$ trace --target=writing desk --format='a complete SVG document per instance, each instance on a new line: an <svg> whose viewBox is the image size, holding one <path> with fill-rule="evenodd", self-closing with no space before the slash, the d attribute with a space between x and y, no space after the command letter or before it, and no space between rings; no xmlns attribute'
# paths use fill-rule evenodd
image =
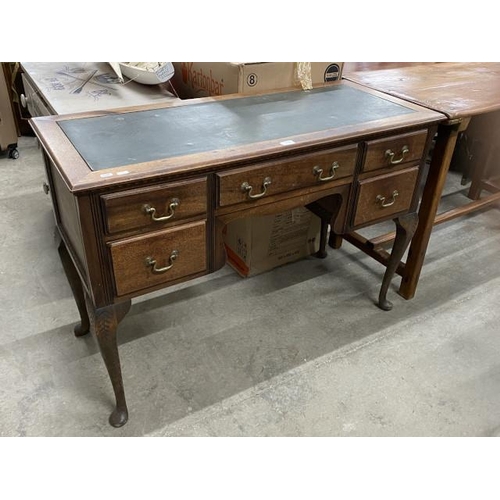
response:
<svg viewBox="0 0 500 500"><path fill-rule="evenodd" d="M381 70L346 73L344 78L439 112L445 115L448 119L439 125L434 151L419 210L419 223L409 249L407 261L398 268L398 272L402 277L399 293L407 299L412 298L415 294L433 226L482 208L500 200L500 193L497 187L479 183L481 165L477 164L477 172L468 197L475 200L459 208L436 216L442 192L459 133L466 130L472 116L485 115L500 110L500 63L437 63ZM359 246L366 245L367 251L375 254L380 251L379 246L394 237L393 233L373 239L369 242L362 241L354 235L350 235L345 238ZM482 187L490 189L493 193L478 200ZM484 160L487 155L485 150L478 163Z"/></svg>
<svg viewBox="0 0 500 500"><path fill-rule="evenodd" d="M287 91L249 97L228 96L94 113L34 118L31 124L42 145L56 221L62 240L58 250L81 316L81 323L74 328L77 336L95 332L116 396L116 407L109 419L113 426L123 425L128 419L116 337L117 325L128 312L132 298L215 271L226 263L222 232L228 222L247 216L276 213L305 205L323 220L319 256L324 258L328 225L335 236L391 218L395 221L397 233L380 290L379 306L387 311L392 305L386 298L389 284L416 227L417 187L429 145L443 115L351 83L343 83L310 91Z"/></svg>

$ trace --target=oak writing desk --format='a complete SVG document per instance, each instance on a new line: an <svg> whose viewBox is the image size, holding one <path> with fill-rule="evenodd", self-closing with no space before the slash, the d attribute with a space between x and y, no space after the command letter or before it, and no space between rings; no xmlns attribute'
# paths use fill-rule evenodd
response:
<svg viewBox="0 0 500 500"><path fill-rule="evenodd" d="M489 131L490 136L486 141L488 147L475 159L473 183L468 195L473 201L451 211L436 215L442 192L459 133L466 130L472 117L488 118L488 123L499 122L498 118L492 118L500 109L500 63L436 63L390 69L346 73L345 79L428 108L444 114L448 119L439 125L434 151L419 210L419 223L410 247L406 263L401 265L398 272L402 277L399 293L407 299L412 298L415 294L433 226L482 208L500 200L500 188L487 182L483 182L482 175L483 170L482 163L486 161L492 147L496 146L499 129ZM368 242L361 240L355 233L345 237L357 246L364 246L375 255L382 251L380 245L394 238L394 233L375 238ZM482 189L490 190L490 194L480 199Z"/></svg>
<svg viewBox="0 0 500 500"><path fill-rule="evenodd" d="M228 222L247 216L276 213L305 205L323 220L319 256L325 256L327 228L331 227L331 244L338 235L388 219L396 221L397 234L380 290L379 306L386 311L392 307L386 298L389 284L416 227L417 186L429 145L443 115L351 83L343 83L308 91L287 91L249 97L228 96L103 112L35 118L31 123L42 145L57 225L62 238L59 252L81 316L81 323L74 328L77 336L94 331L114 389L117 404L109 419L113 426L122 426L128 419L116 337L117 325L130 309L131 298L215 271L225 264L223 229Z"/></svg>

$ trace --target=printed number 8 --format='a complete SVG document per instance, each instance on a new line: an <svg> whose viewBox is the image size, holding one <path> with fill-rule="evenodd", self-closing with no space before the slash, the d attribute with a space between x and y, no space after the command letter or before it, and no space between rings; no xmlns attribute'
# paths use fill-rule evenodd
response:
<svg viewBox="0 0 500 500"><path fill-rule="evenodd" d="M252 87L256 85L257 83L257 75L253 73L247 76L247 84Z"/></svg>

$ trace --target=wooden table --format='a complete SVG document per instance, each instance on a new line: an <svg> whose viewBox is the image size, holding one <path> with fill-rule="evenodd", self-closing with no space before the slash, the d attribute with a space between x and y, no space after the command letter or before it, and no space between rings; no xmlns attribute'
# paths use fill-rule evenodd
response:
<svg viewBox="0 0 500 500"><path fill-rule="evenodd" d="M229 222L246 216L270 214L306 206L322 219L320 258L325 256L327 227L331 226L333 247L337 236L385 220L395 220L397 234L380 290L379 306L386 311L392 307L386 297L389 284L416 227L419 178L438 123L445 119L443 115L347 82L308 91L287 91L249 97L235 96L200 99L117 111L37 118L31 123L42 145L56 220L62 240L59 252L82 319L75 329L77 337L94 330L115 392L116 405L109 422L116 427L124 424L128 417L116 338L117 325L129 310L131 298L221 269L226 260L222 231Z"/></svg>
<svg viewBox="0 0 500 500"><path fill-rule="evenodd" d="M434 224L444 222L487 206L500 200L500 193L495 186L480 183L481 164L477 164L477 171L469 195L474 201L452 211L436 216L442 192L459 133L466 130L472 117L480 115L490 116L500 109L500 63L438 63L372 71L351 72L343 75L348 80L442 113L447 116L447 120L439 125L434 151L419 210L419 224L410 246L407 261L399 267L398 272L402 277L399 293L407 299L412 298L415 294L430 237ZM395 234L388 234L365 242L369 252L375 254L381 250L380 244L392 240ZM479 199L481 188L487 188L493 193L488 196ZM355 244L359 244L359 239L355 235L347 237ZM487 156L487 151L484 151L481 161Z"/></svg>

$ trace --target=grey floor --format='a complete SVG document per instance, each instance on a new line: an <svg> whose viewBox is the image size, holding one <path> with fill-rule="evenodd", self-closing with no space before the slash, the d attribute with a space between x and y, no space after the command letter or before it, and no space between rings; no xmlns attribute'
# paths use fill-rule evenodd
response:
<svg viewBox="0 0 500 500"><path fill-rule="evenodd" d="M120 327L119 342L131 420L121 430L110 427L106 421L112 408L112 390L95 341L90 335L77 340L71 331L79 316L57 255L50 201L40 188L44 179L40 153L33 138L19 138L19 160L0 156L0 436L490 436L500 434L500 218L496 208L435 227L416 298L407 302L395 293L400 280L395 278L390 294L395 309L384 313L374 305L384 268L348 244L321 260L310 258L249 279L242 279L227 267L213 275L137 299ZM449 194L442 203L452 206L466 201L455 176L450 176Z"/></svg>

